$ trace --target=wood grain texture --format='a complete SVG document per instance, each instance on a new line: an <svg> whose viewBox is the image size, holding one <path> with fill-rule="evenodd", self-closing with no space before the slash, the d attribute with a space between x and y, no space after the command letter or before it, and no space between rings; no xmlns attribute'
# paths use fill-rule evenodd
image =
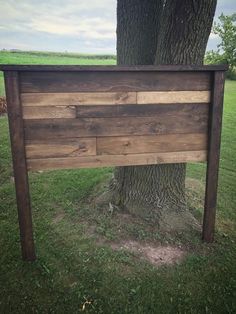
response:
<svg viewBox="0 0 236 314"><path fill-rule="evenodd" d="M208 107L200 105L191 110L187 110L179 111L173 114L162 112L155 116L149 117L141 117L95 118L65 119L49 119L25 120L25 136L27 140L34 140L48 138L62 138L106 136L148 135L178 133L206 133L208 125Z"/></svg>
<svg viewBox="0 0 236 314"><path fill-rule="evenodd" d="M27 143L26 148L26 154L27 158L33 158L31 159L37 158L70 157L83 156L87 156L96 155L96 138L79 138L75 139L68 139L66 140L54 139L51 141L46 139L40 142L31 143Z"/></svg>
<svg viewBox="0 0 236 314"><path fill-rule="evenodd" d="M21 101L23 107L35 107L64 106L66 107L71 106L80 106L84 105L88 106L101 105L119 105L142 104L157 104L180 103L210 103L210 91L198 91L156 92L151 91L149 92L100 92L62 93L25 93L21 94Z"/></svg>
<svg viewBox="0 0 236 314"><path fill-rule="evenodd" d="M25 93L21 94L21 99L23 107L30 106L67 106L90 105L107 105L130 104L136 104L136 92L83 92L79 93Z"/></svg>
<svg viewBox="0 0 236 314"><path fill-rule="evenodd" d="M23 114L23 119L43 119L64 118L76 118L76 107L74 106L46 106L42 107L32 106L27 106L22 108Z"/></svg>
<svg viewBox="0 0 236 314"><path fill-rule="evenodd" d="M133 105L128 105L122 106L124 105L108 106L109 105L103 106L76 106L76 114L77 118L86 117L86 118L106 117L145 117L150 117L158 115L174 115L178 116L180 111L184 112L188 112L191 114L192 111L200 110L201 112L205 112L209 109L209 104L205 103L205 109L199 109L204 104L200 103L196 103L192 104L165 104L165 106L158 104Z"/></svg>
<svg viewBox="0 0 236 314"><path fill-rule="evenodd" d="M23 123L19 91L19 78L17 72L4 72L8 115L9 121L9 127L11 142L12 157L14 173L17 205L21 244L22 256L23 260L32 261L36 259L34 245L32 225L32 220L30 199L28 179L25 150Z"/></svg>
<svg viewBox="0 0 236 314"><path fill-rule="evenodd" d="M205 200L202 237L204 241L208 242L212 242L214 239L214 233L216 212L217 198L218 176L220 157L221 128L222 124L223 103L224 87L224 82L225 72L214 72L214 80L212 98L212 102L210 112L209 137L208 154L207 167Z"/></svg>
<svg viewBox="0 0 236 314"><path fill-rule="evenodd" d="M153 92L137 92L137 104L159 104L164 103L162 104L169 103L209 103L210 101L210 91L179 91L175 92L171 91L167 92L155 92L151 91Z"/></svg>
<svg viewBox="0 0 236 314"><path fill-rule="evenodd" d="M119 155L115 155L111 156L107 155L82 157L59 158L37 159L27 159L28 171L39 170L64 169L85 168L108 167L117 166L140 165L145 165L167 163L198 162L205 161L207 155L206 151L189 151L185 152L177 152L161 153L141 154Z"/></svg>
<svg viewBox="0 0 236 314"><path fill-rule="evenodd" d="M207 72L174 72L170 73L166 72L126 72L121 72L40 72L21 72L21 93L41 93L86 92L114 92L147 91L163 91L194 90L210 90L211 74Z"/></svg>
<svg viewBox="0 0 236 314"><path fill-rule="evenodd" d="M88 71L88 72L92 71L104 72L104 71L119 72L130 71L130 72L149 71L147 72L154 71L165 71L169 72L184 71L196 71L194 72L201 71L227 71L229 66L225 64L217 65L138 65L126 66L98 65L92 66L84 65L17 65L1 64L0 69L2 71L19 71L30 72L34 71L41 72L46 72L50 71L59 72L84 72Z"/></svg>
<svg viewBox="0 0 236 314"><path fill-rule="evenodd" d="M97 139L97 155L114 155L127 154L150 153L171 152L182 151L207 150L207 134L169 134L167 135L141 136L110 137L101 137Z"/></svg>

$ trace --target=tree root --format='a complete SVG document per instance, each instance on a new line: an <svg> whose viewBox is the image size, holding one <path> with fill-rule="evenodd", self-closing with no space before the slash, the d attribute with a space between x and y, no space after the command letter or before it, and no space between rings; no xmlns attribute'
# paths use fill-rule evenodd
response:
<svg viewBox="0 0 236 314"><path fill-rule="evenodd" d="M116 193L112 190L108 189L106 191L98 195L95 200L96 207L109 211L114 211L125 212L130 214L141 218L149 224L158 225L159 229L164 232L176 231L193 230L200 231L201 228L200 225L189 210L181 208L182 209L174 208L169 206L161 207L150 206L150 204L141 204L134 201L124 205L121 200L118 193Z"/></svg>

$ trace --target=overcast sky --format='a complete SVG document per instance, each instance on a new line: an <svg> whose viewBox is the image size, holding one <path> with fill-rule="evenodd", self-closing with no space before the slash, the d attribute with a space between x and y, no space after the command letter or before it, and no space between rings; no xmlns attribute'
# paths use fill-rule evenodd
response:
<svg viewBox="0 0 236 314"><path fill-rule="evenodd" d="M116 0L0 0L0 11L1 15L0 24L0 49L14 49L29 50L52 51L62 51L88 53L116 53ZM218 0L216 18L222 12L225 14L231 14L236 11L236 0ZM216 49L218 38L213 34L211 34L208 45L208 49Z"/></svg>

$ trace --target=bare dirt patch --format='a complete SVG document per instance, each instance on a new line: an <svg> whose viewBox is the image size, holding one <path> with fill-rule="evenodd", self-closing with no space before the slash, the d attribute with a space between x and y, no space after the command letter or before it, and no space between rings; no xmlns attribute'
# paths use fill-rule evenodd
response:
<svg viewBox="0 0 236 314"><path fill-rule="evenodd" d="M196 179L191 178L187 178L186 181L186 187L187 205L188 207L197 220L201 221L204 206L205 188L204 182L201 181Z"/></svg>
<svg viewBox="0 0 236 314"><path fill-rule="evenodd" d="M54 217L53 216L52 223L54 224L58 223L64 218L65 214L63 211L59 211L59 213L58 211Z"/></svg>
<svg viewBox="0 0 236 314"><path fill-rule="evenodd" d="M130 240L119 244L111 244L111 247L115 250L122 250L122 249L130 251L134 253L136 253L142 258L146 260L152 264L156 266L167 265L171 265L179 262L183 259L186 254L186 252L180 248L179 247L169 246L161 246L163 245L158 246L154 246L150 244L143 244L139 242Z"/></svg>
<svg viewBox="0 0 236 314"><path fill-rule="evenodd" d="M190 190L194 191L202 196L202 200L204 197L204 192L205 186L203 182L199 180L192 178L188 178L190 177L186 178L186 188Z"/></svg>

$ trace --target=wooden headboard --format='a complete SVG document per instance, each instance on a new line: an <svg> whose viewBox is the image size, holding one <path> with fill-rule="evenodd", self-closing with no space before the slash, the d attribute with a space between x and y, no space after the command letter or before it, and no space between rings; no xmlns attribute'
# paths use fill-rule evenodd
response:
<svg viewBox="0 0 236 314"><path fill-rule="evenodd" d="M167 163L179 163L208 161L208 171L217 180L219 156L224 76L225 66L136 66L128 67L106 66L14 66L6 65L0 67L4 71L14 167L16 177L26 177L20 189L25 186L24 194L28 192L27 171L34 170L62 169L94 167L140 165ZM28 207L18 196L18 207ZM216 200L216 185L213 189ZM213 202L211 196L208 201Z"/></svg>

